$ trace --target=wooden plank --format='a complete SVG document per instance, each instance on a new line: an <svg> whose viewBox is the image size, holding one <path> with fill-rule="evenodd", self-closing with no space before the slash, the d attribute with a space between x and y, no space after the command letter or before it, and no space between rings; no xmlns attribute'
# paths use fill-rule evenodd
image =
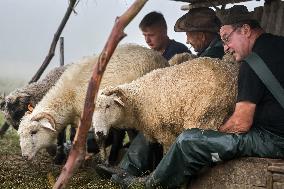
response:
<svg viewBox="0 0 284 189"><path fill-rule="evenodd" d="M254 9L254 16L259 22L260 24L261 22L263 11L263 7L257 7L255 8Z"/></svg>
<svg viewBox="0 0 284 189"><path fill-rule="evenodd" d="M279 5L279 7L277 11L277 18L275 22L275 34L284 36L284 2L280 2Z"/></svg>
<svg viewBox="0 0 284 189"><path fill-rule="evenodd" d="M269 18L270 9L270 5L264 5L263 9L262 20L261 18L261 23L260 23L263 29L267 32L268 32L267 29L268 22Z"/></svg>
<svg viewBox="0 0 284 189"><path fill-rule="evenodd" d="M273 181L275 182L284 183L284 174L278 174L277 173L273 174L272 178L273 176Z"/></svg>
<svg viewBox="0 0 284 189"><path fill-rule="evenodd" d="M273 185L273 189L284 189L284 183L282 183L274 182Z"/></svg>
<svg viewBox="0 0 284 189"><path fill-rule="evenodd" d="M268 22L266 28L268 30L265 30L269 33L275 34L275 27L276 29L275 23L277 16L277 10L279 5L279 1L273 1L270 6L270 9Z"/></svg>
<svg viewBox="0 0 284 189"><path fill-rule="evenodd" d="M268 169L268 171L280 173L284 173L284 166L269 166Z"/></svg>

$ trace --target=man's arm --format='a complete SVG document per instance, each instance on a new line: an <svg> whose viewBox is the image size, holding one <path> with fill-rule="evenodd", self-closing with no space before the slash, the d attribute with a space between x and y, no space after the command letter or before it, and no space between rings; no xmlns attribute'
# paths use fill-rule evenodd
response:
<svg viewBox="0 0 284 189"><path fill-rule="evenodd" d="M241 133L245 133L249 131L252 125L256 104L247 101L237 102L236 105L235 110L233 114L224 125L223 125L218 129L220 132L231 133L236 133L240 134Z"/></svg>

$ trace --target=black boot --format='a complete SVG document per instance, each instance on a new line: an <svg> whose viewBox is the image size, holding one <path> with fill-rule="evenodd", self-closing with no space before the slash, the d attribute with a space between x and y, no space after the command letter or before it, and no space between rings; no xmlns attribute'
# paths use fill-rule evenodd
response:
<svg viewBox="0 0 284 189"><path fill-rule="evenodd" d="M115 166L111 166L108 164L98 164L95 168L96 171L99 176L106 179L110 179L113 174L119 174L126 173L126 171L120 168Z"/></svg>

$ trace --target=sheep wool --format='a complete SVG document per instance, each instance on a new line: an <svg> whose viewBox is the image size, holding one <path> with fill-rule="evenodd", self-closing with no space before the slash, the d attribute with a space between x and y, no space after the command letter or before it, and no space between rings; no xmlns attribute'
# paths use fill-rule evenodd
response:
<svg viewBox="0 0 284 189"><path fill-rule="evenodd" d="M211 58L202 57L191 60L178 65L156 70L128 84L124 84L113 88L106 88L98 98L95 111L93 117L93 127L99 137L102 134L106 135L111 126L119 128L127 128L131 127L136 129L142 131L149 140L157 141L163 145L166 151L174 141L179 134L186 129L194 128L209 129L217 129L230 114L233 110L236 99L237 83L237 79L239 64Z"/></svg>
<svg viewBox="0 0 284 189"><path fill-rule="evenodd" d="M172 57L169 61L169 65L171 66L185 62L189 60L191 60L198 57L196 56L198 55L196 55L186 52L178 54L177 54Z"/></svg>
<svg viewBox="0 0 284 189"><path fill-rule="evenodd" d="M20 144L23 156L27 156L31 160L39 150L55 144L56 135L69 124L76 126L83 109L88 83L91 77L94 66L98 59L98 56L90 56L82 59L70 66L64 73L53 88L47 93L34 109L32 113L25 116L22 120L19 127L18 133L20 137ZM107 86L115 86L119 84L130 82L155 69L168 66L168 62L157 52L150 49L133 44L127 44L118 47L115 51L108 64L101 81L100 88L101 90Z"/></svg>

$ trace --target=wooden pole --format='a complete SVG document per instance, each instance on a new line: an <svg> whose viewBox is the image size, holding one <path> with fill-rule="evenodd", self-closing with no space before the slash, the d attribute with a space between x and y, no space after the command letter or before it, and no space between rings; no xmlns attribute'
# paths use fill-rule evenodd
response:
<svg viewBox="0 0 284 189"><path fill-rule="evenodd" d="M89 129L91 125L91 121L93 112L94 111L97 94L102 76L109 60L120 40L126 35L123 31L124 29L129 23L138 13L142 8L147 1L148 0L136 0L131 6L121 17L117 18L115 24L102 52L99 57L98 62L94 67L93 74L89 82L83 113L82 113L79 125L71 150L69 154L68 159L58 179L53 188L54 189L58 189L65 188L74 172L81 164L84 160L86 151L86 140Z"/></svg>
<svg viewBox="0 0 284 189"><path fill-rule="evenodd" d="M60 66L64 66L64 37L60 37Z"/></svg>

